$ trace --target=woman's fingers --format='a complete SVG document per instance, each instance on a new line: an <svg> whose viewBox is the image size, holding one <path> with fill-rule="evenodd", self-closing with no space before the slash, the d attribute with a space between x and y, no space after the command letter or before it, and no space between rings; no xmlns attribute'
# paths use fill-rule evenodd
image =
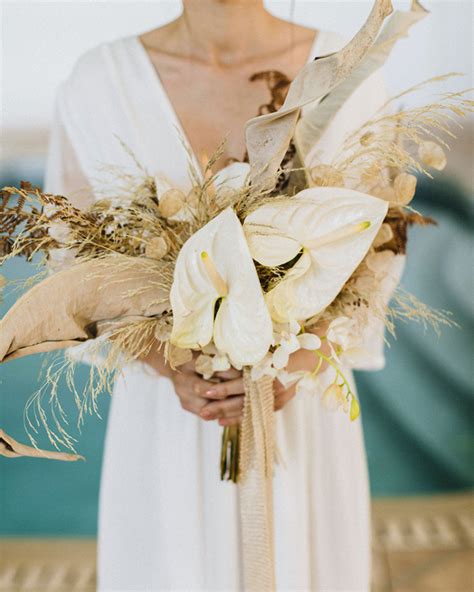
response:
<svg viewBox="0 0 474 592"><path fill-rule="evenodd" d="M176 392L180 400L181 406L186 410L193 413L198 414L203 407L208 403L208 399L203 395L214 383L205 380L192 373L180 373L176 372L173 376L173 380Z"/></svg>
<svg viewBox="0 0 474 592"><path fill-rule="evenodd" d="M241 377L231 380L229 380L214 384L207 388L204 394L205 397L211 399L217 399L219 400L224 399L232 395L239 395L244 393L243 379Z"/></svg>
<svg viewBox="0 0 474 592"><path fill-rule="evenodd" d="M242 371L234 368L231 368L225 371L216 372L213 376L214 376L220 379L229 380L238 378L242 376Z"/></svg>
<svg viewBox="0 0 474 592"><path fill-rule="evenodd" d="M230 427L240 425L240 424L242 420L242 416L238 417L232 418L223 418L218 421L219 425L225 427Z"/></svg>
<svg viewBox="0 0 474 592"><path fill-rule="evenodd" d="M274 400L274 408L276 411L280 410L295 396L296 390L294 386L284 390L284 387L279 388L275 388L274 393L275 393Z"/></svg>
<svg viewBox="0 0 474 592"><path fill-rule="evenodd" d="M239 395L235 396L231 396L224 400L220 401L213 401L204 406L200 411L200 415L203 419L208 420L233 418L237 418L241 416L243 411L244 399L244 395Z"/></svg>

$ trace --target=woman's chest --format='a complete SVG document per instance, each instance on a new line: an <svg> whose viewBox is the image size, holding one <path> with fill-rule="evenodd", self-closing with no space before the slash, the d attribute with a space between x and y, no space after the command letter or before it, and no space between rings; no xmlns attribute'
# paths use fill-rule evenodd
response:
<svg viewBox="0 0 474 592"><path fill-rule="evenodd" d="M195 155L202 160L213 155L224 140L222 157L216 162L215 169L219 169L230 160L242 160L246 152L244 131L246 122L255 116L277 110L282 104L290 82L297 75L298 63L291 59L249 64L243 67L227 68L218 68L183 62L177 64L160 61L151 60L156 72L159 72L158 80L169 102L171 109Z"/></svg>

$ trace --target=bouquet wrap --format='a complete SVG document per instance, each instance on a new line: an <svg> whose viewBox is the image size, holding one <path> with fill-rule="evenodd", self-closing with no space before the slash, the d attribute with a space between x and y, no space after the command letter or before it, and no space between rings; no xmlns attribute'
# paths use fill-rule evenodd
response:
<svg viewBox="0 0 474 592"><path fill-rule="evenodd" d="M245 590L256 592L275 589L274 551L273 546L273 508L272 481L274 458L274 411L273 380L267 376L255 381L251 379L250 372L247 368L244 372L245 400L243 421L241 425L239 464L240 468L239 480Z"/></svg>

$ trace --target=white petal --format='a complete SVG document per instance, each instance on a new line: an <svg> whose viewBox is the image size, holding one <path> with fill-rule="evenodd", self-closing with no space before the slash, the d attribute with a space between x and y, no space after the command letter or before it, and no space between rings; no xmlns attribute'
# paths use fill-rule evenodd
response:
<svg viewBox="0 0 474 592"><path fill-rule="evenodd" d="M221 372L230 369L230 363L226 355L218 355L213 357L212 362L212 367L215 373L216 372Z"/></svg>
<svg viewBox="0 0 474 592"><path fill-rule="evenodd" d="M227 354L235 368L255 364L267 354L272 338L272 323L264 300L256 270L248 249L241 224L231 208L227 208L191 237L183 246L177 258L173 284L170 295L174 321L171 341L182 347L202 347L209 343L213 335L215 345L220 352ZM227 288L227 294L223 296L214 285L203 262L202 253L206 253ZM220 305L214 320L215 305L220 298Z"/></svg>
<svg viewBox="0 0 474 592"><path fill-rule="evenodd" d="M298 340L301 348L311 350L315 350L319 349L321 345L321 341L318 336L311 333L304 333L298 336Z"/></svg>
<svg viewBox="0 0 474 592"><path fill-rule="evenodd" d="M289 353L287 349L280 346L274 351L272 360L273 362L273 366L278 369L284 369L288 363L289 357Z"/></svg>
<svg viewBox="0 0 474 592"><path fill-rule="evenodd" d="M250 171L250 165L247 163L235 162L221 169L216 175L214 179L214 183L216 187L223 186L233 189L239 189L245 185Z"/></svg>
<svg viewBox="0 0 474 592"><path fill-rule="evenodd" d="M253 257L262 264L276 266L289 261L303 249L303 254L285 276L267 296L273 319L279 322L306 319L324 310L335 298L368 251L386 215L388 204L382 200L350 189L325 187L304 190L291 199L274 204L270 203L263 206L250 215L245 222L246 234ZM255 220L266 224L266 235L256 232Z"/></svg>

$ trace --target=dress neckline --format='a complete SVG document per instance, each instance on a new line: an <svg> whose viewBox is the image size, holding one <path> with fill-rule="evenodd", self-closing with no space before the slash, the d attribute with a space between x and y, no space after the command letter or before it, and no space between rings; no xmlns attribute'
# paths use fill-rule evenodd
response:
<svg viewBox="0 0 474 592"><path fill-rule="evenodd" d="M203 175L203 170L202 165L192 145L180 119L158 71L154 65L149 54L138 35L133 35L127 38L131 42L132 50L136 51L138 58L142 63L150 85L157 93L161 102L162 107L166 110L171 122L177 133L178 140L182 145L192 163L195 170L200 176L202 181ZM307 58L303 67L312 61L317 55L320 50L322 41L324 37L324 31L316 30ZM226 169L228 165L218 170L218 173Z"/></svg>

